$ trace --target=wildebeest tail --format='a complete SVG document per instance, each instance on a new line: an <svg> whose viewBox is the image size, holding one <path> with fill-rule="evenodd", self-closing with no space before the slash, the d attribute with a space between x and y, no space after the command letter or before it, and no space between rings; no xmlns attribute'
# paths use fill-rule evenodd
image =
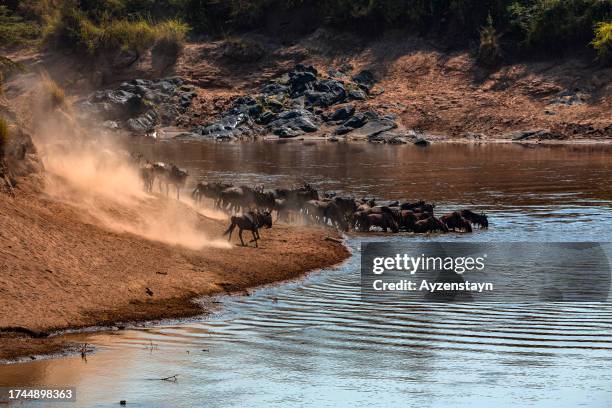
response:
<svg viewBox="0 0 612 408"><path fill-rule="evenodd" d="M231 223L227 230L223 233L224 236L227 235L233 231L233 230L236 226L235 218L233 215L231 218Z"/></svg>

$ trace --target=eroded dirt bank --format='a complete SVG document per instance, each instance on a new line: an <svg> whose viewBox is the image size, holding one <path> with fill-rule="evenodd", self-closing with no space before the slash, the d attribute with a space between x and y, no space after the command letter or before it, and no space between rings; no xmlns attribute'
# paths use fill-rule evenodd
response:
<svg viewBox="0 0 612 408"><path fill-rule="evenodd" d="M151 241L130 233L114 232L98 225L98 219L81 208L63 203L47 195L34 192L19 191L15 198L0 195L0 330L0 359L9 359L36 354L55 352L66 346L60 340L43 338L48 332L59 329L111 324L127 321L190 316L201 313L203 309L191 301L197 296L244 290L251 287L297 277L311 270L336 264L349 256L344 245L324 239L333 232L322 228L275 225L271 230L263 230L260 248L216 245L210 245L198 250ZM197 217L197 228L211 240L219 240L226 226L226 221L212 219L197 213L187 205L160 197L150 197L146 199L146 206L166 213L171 206L174 211ZM110 208L118 213L117 219L134 216L124 209Z"/></svg>

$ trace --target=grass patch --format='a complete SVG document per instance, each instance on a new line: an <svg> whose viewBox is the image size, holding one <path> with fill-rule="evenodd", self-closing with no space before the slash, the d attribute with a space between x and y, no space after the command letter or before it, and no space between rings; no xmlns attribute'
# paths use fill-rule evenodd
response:
<svg viewBox="0 0 612 408"><path fill-rule="evenodd" d="M165 21L156 25L155 29L156 33L157 41L163 43L181 45L185 42L186 37L189 30L189 26L178 20L174 19Z"/></svg>
<svg viewBox="0 0 612 408"><path fill-rule="evenodd" d="M41 75L41 81L44 91L50 102L51 107L54 108L60 107L65 105L66 101L65 93L63 89L44 71Z"/></svg>
<svg viewBox="0 0 612 408"><path fill-rule="evenodd" d="M160 43L168 46L181 47L189 29L187 25L177 20L169 20L156 24L143 19L134 20L122 19L103 19L100 23L96 24L81 10L74 8L65 8L55 19L47 32L47 41L58 48L68 48L73 51L95 55L106 52L114 52L118 50L135 52L141 54L155 44Z"/></svg>
<svg viewBox="0 0 612 408"><path fill-rule="evenodd" d="M41 32L41 28L39 24L33 21L26 21L20 16L14 14L5 6L0 6L0 46L9 46L9 47L21 45L35 44L40 37Z"/></svg>
<svg viewBox="0 0 612 408"><path fill-rule="evenodd" d="M136 21L120 20L115 20L108 23L103 23L100 29L100 35L97 41L97 49L110 50L120 49L123 51L134 51L141 53L153 45L157 37L156 29L149 23L143 20Z"/></svg>
<svg viewBox="0 0 612 408"><path fill-rule="evenodd" d="M156 41L152 50L153 62L153 66L163 71L176 62L185 42L186 36L189 30L189 26L177 20L168 20L159 24L155 27L156 31Z"/></svg>

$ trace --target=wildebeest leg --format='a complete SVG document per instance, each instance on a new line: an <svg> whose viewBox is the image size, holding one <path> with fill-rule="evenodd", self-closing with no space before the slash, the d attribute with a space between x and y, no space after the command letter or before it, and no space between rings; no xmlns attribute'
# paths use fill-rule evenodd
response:
<svg viewBox="0 0 612 408"><path fill-rule="evenodd" d="M249 242L254 242L255 240L259 240L260 238L259 232L258 228L254 228L256 229L252 230L254 238L254 239Z"/></svg>
<svg viewBox="0 0 612 408"><path fill-rule="evenodd" d="M236 224L232 222L228 228L224 233L224 235L229 233L228 242L229 240L230 242L232 233L236 226Z"/></svg>
<svg viewBox="0 0 612 408"><path fill-rule="evenodd" d="M177 193L177 200L179 200L180 192L179 185L176 185Z"/></svg>
<svg viewBox="0 0 612 408"><path fill-rule="evenodd" d="M243 229L239 227L239 236L242 246L245 246L242 235Z"/></svg>
<svg viewBox="0 0 612 408"><path fill-rule="evenodd" d="M255 229L253 230L251 230L253 237L254 243L255 241L255 246L258 247L258 243L257 242L258 238L258 234L256 235L257 230Z"/></svg>

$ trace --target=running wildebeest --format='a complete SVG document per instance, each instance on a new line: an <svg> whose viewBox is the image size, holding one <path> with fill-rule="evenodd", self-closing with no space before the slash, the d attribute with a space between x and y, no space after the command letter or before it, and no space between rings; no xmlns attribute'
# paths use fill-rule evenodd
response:
<svg viewBox="0 0 612 408"><path fill-rule="evenodd" d="M255 246L258 247L257 241L261 238L258 230L263 227L270 228L272 227L272 217L269 211L260 212L258 211L250 211L240 216L232 216L230 220L231 221L230 225L223 235L229 234L228 241L230 241L233 230L238 226L239 230L239 236L242 246L245 246L242 236L243 230L248 230L252 232L253 238L250 242L255 242Z"/></svg>
<svg viewBox="0 0 612 408"><path fill-rule="evenodd" d="M224 189L221 193L221 208L224 210L229 210L235 212L243 211L243 210L255 205L255 196L256 190L253 189L247 186L241 186L239 187L231 187Z"/></svg>
<svg viewBox="0 0 612 408"><path fill-rule="evenodd" d="M263 191L255 190L254 193L254 204L257 209L266 210L270 210L274 209L276 204L275 200L274 193L270 191Z"/></svg>
<svg viewBox="0 0 612 408"><path fill-rule="evenodd" d="M163 186L165 186L165 191L167 196L169 195L170 185L175 185L177 192L177 201L180 197L180 189L185 185L188 175L187 171L179 168L173 164L169 165L163 162L157 162L152 165L154 177L158 179L160 193L163 193Z"/></svg>
<svg viewBox="0 0 612 408"><path fill-rule="evenodd" d="M168 195L168 181L169 167L166 163L162 162L157 162L152 164L153 168L154 177L158 180L160 193L163 193L162 185L165 185L166 189L166 195Z"/></svg>
<svg viewBox="0 0 612 408"><path fill-rule="evenodd" d="M167 183L175 186L177 195L176 196L178 201L180 197L180 189L184 187L187 179L188 175L187 171L179 168L176 165L172 164L167 178Z"/></svg>
<svg viewBox="0 0 612 408"><path fill-rule="evenodd" d="M141 179L144 185L145 191L151 193L153 189L154 180L155 178L155 174L154 169L152 164L148 162L142 166L139 170Z"/></svg>
<svg viewBox="0 0 612 408"><path fill-rule="evenodd" d="M232 187L232 185L228 183L216 182L212 182L200 181L194 189L192 193L192 197L196 204L200 205L204 197L213 200L213 204L214 208L220 208L221 204L221 195L222 191L228 188Z"/></svg>

